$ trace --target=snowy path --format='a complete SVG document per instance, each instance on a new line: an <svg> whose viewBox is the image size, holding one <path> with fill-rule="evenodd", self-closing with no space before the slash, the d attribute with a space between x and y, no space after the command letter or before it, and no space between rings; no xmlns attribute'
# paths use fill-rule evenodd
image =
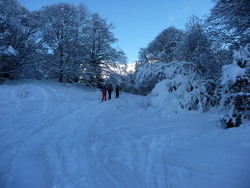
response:
<svg viewBox="0 0 250 188"><path fill-rule="evenodd" d="M250 127L246 126L236 129L222 130L215 126L212 120L214 115L210 113L203 114L196 112L181 112L177 113L169 112L167 108L149 109L142 108L144 98L122 93L121 98L101 103L97 102L100 96L98 91L80 89L72 86L66 87L53 83L38 82L34 84L28 82L23 90L27 92L24 97L20 97L20 84L13 84L0 86L0 130L0 187L7 188L43 188L47 187L60 188L80 188L84 187L91 188L133 188L202 187L248 188L250 184Z"/></svg>

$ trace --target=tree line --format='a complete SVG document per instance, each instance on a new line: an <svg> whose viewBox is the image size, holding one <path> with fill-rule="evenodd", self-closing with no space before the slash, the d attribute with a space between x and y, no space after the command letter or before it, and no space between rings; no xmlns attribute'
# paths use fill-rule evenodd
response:
<svg viewBox="0 0 250 188"><path fill-rule="evenodd" d="M250 3L246 0L234 0L230 1L216 0L214 7L210 10L210 14L202 19L195 16L191 17L184 30L178 29L173 26L167 28L158 35L145 47L140 49L139 54L139 59L136 65L136 73L130 76L131 90L135 94L149 95L158 83L164 86L166 92L171 99L176 98L181 107L188 110L198 110L205 111L213 107L217 107L220 121L227 127L232 127L239 126L243 120L250 120L250 40Z"/></svg>
<svg viewBox="0 0 250 188"><path fill-rule="evenodd" d="M82 4L78 6L65 3L61 3L43 7L39 10L30 12L15 0L0 0L0 76L0 80L24 78L51 79L57 79L61 82L83 82L94 87L98 86L103 82L102 73L102 68L106 62L112 63L117 62L122 63L126 63L126 57L123 51L115 46L118 40L111 31L115 27L111 24L108 24L106 19L101 18L99 14L89 12L86 6Z"/></svg>

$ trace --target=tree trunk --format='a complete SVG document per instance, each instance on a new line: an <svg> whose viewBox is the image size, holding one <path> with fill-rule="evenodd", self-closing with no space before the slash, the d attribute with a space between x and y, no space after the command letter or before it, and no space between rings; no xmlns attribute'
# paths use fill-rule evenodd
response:
<svg viewBox="0 0 250 188"><path fill-rule="evenodd" d="M64 78L63 67L64 67L63 64L64 64L63 61L63 48L62 44L59 44L60 54L60 67L59 78L59 82L63 82L64 81L63 76ZM62 35L61 38L62 40Z"/></svg>

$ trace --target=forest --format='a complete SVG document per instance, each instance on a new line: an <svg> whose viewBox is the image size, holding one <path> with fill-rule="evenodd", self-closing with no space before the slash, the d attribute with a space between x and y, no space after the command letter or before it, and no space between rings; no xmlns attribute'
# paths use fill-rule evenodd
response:
<svg viewBox="0 0 250 188"><path fill-rule="evenodd" d="M116 47L118 40L111 31L115 27L97 13L91 13L84 4L76 6L72 4L62 3L46 6L37 11L29 11L15 0L0 0L0 83L3 84L8 80L32 79L45 80L55 79L63 83L78 83L95 88L105 84L113 83L122 87L124 91L139 95L161 95L154 92L154 88L163 86L165 98L176 99L182 108L188 110L196 110L204 112L212 108L217 108L221 123L227 128L240 126L243 120L250 119L250 18L250 3L246 0L235 0L231 1L217 0L209 15L201 19L195 16L191 17L184 30L179 29L172 26L165 29L143 48L139 50L138 60L135 64L135 72L126 72L127 57L123 50Z"/></svg>

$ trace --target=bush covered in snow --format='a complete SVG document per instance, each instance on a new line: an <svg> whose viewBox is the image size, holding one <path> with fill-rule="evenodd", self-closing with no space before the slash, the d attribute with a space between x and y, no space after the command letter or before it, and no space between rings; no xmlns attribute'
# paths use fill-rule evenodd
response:
<svg viewBox="0 0 250 188"><path fill-rule="evenodd" d="M215 89L215 85L212 80L210 80L203 76L197 67L193 63L182 61L183 62L173 61L172 63L165 65L165 67L161 66L160 70L156 75L161 75L161 77L165 77L165 79L157 84L148 97L149 103L150 106L155 107L165 103L169 103L167 105L171 103L175 103L177 109L179 106L184 109L191 110L195 110L204 111L208 109L212 105L216 103L216 99L213 94Z"/></svg>
<svg viewBox="0 0 250 188"><path fill-rule="evenodd" d="M221 78L222 91L221 95L220 118L223 123L225 123L227 128L233 127L237 127L241 124L243 119L247 118L250 119L250 57L249 44L244 48L240 48L240 51L235 51L233 57L234 59L233 64L223 66L223 74Z"/></svg>
<svg viewBox="0 0 250 188"><path fill-rule="evenodd" d="M166 72L168 65L164 63L145 63L147 64L143 64L138 67L137 70L135 77L136 82L135 83L135 88L139 94L144 95L146 95L150 93L157 83L165 79L166 77L167 72Z"/></svg>

